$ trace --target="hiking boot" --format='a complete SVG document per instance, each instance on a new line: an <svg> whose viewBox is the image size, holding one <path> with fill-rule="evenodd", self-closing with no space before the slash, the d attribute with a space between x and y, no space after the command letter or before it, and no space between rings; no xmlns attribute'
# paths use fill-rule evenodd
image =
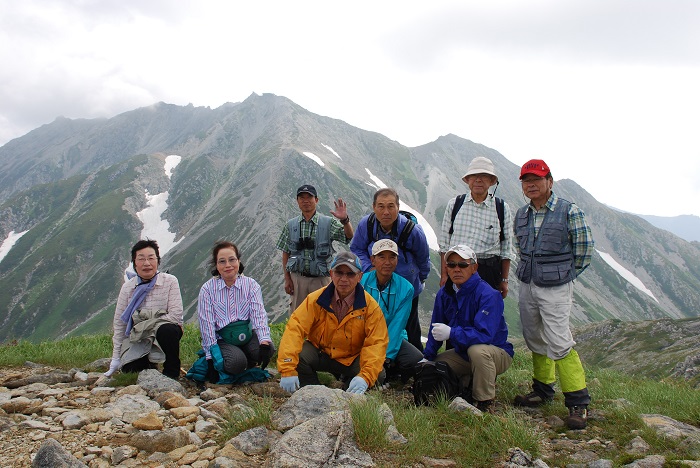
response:
<svg viewBox="0 0 700 468"><path fill-rule="evenodd" d="M481 411L485 413L493 413L495 409L495 404L494 400L487 400L483 401L476 401L475 403L475 407Z"/></svg>
<svg viewBox="0 0 700 468"><path fill-rule="evenodd" d="M585 429L587 425L587 418L588 414L586 405L579 406L573 406L569 408L569 415L566 419L566 424L569 429L574 430L578 430Z"/></svg>
<svg viewBox="0 0 700 468"><path fill-rule="evenodd" d="M537 407L549 402L553 400L550 398L544 398L537 393L533 391L525 395L517 395L514 400L514 405L518 406L533 407Z"/></svg>

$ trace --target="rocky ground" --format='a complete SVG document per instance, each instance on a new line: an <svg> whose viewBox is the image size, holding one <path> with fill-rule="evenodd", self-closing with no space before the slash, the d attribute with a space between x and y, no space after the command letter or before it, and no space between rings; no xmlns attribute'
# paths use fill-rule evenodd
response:
<svg viewBox="0 0 700 468"><path fill-rule="evenodd" d="M29 364L25 368L0 368L0 467L34 466L57 467L149 466L153 467L344 466L392 466L389 460L374 459L356 446L348 402L355 397L341 390L318 386L306 387L289 396L283 393L276 382L258 383L238 387L214 386L202 391L187 381L176 382L153 370L141 372L137 385L117 387L99 372L67 371ZM565 423L556 416L546 417L537 409L521 412L523 417L550 435L543 438L542 452L544 460L566 459L575 461L570 467L613 467L611 459L622 450L638 460L627 466L663 467L666 462L664 457L650 453L649 446L639 434L625 447L618 447L614 441L605 440L596 424L606 416L592 411L590 427L584 431L558 433L556 429ZM245 417L254 414L250 401L262 395L272 396L279 405L272 418L273 431L261 425L228 440L222 433L223 419L237 413ZM643 415L644 421L665 437L677 438L700 454L700 430L659 415ZM541 459L535 459L518 448L505 449L501 466L549 466ZM388 424L386 438L393 444L405 444L406 440L393 424L393 416L387 404L381 406L378 413ZM459 460L423 458L417 466L459 466ZM455 411L480 412L458 397L450 406ZM700 461L687 461L686 466L700 466Z"/></svg>

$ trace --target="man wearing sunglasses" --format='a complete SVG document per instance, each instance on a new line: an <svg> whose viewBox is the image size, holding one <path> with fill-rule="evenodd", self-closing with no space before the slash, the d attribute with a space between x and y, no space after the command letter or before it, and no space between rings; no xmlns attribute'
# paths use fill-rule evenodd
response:
<svg viewBox="0 0 700 468"><path fill-rule="evenodd" d="M504 316L504 303L500 293L494 289L479 276L476 252L466 245L457 245L448 249L445 255L448 278L445 284L438 292L435 300L430 330L424 353L425 360L446 362L461 381L464 397L482 411L492 411L496 392L496 377L504 372L510 367L514 353L512 344L508 342L508 329ZM445 340L453 347L438 355L437 353Z"/></svg>
<svg viewBox="0 0 700 468"><path fill-rule="evenodd" d="M343 379L344 386L348 392L361 394L374 385L383 369L388 341L387 327L380 305L359 285L363 270L360 261L351 251L337 253L330 266L331 284L310 294L292 314L287 324L279 347L277 366L281 376L280 387L289 392L295 392L300 386L320 384L317 372L324 371Z"/></svg>
<svg viewBox="0 0 700 468"><path fill-rule="evenodd" d="M537 407L552 400L554 396L555 370L559 375L565 406L570 410L566 422L569 429L583 429L587 426L588 407L590 400L585 378L585 373L578 354L573 348L575 344L569 327L574 281L590 263L594 243L584 213L573 203L557 197L552 191L553 179L550 169L544 161L534 159L525 163L521 169L520 178L524 195L530 199L530 203L520 208L515 215L514 228L520 258L516 272L521 283L519 290L519 308L524 340L532 353L533 369L532 393L516 396L514 403L520 406Z"/></svg>

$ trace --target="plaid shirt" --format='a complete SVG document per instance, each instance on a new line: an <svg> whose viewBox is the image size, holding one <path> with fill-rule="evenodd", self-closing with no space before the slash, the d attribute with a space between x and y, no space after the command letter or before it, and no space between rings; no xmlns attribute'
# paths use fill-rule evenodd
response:
<svg viewBox="0 0 700 468"><path fill-rule="evenodd" d="M479 258L497 256L514 261L516 257L513 247L513 232L509 227L513 222L509 205L504 202L504 218L503 222L505 239L500 243L500 226L496 209L495 199L489 195L482 203L475 202L469 193L455 218L453 235L449 234L452 211L456 198L449 200L442 223L442 230L439 242L440 252L445 252L454 245L463 244L472 248Z"/></svg>
<svg viewBox="0 0 700 468"><path fill-rule="evenodd" d="M567 217L569 240L572 246L575 267L577 276L590 265L592 253L594 249L594 242L590 228L585 219L585 215L581 209L573 203L571 203ZM553 211L559 199L553 192L550 197L543 207L538 210L530 203L529 210L533 213L535 236L537 235L546 215L547 211ZM519 244L518 246L518 254L520 253Z"/></svg>
<svg viewBox="0 0 700 468"><path fill-rule="evenodd" d="M300 228L300 238L311 237L315 242L319 215L317 211L308 222L301 215ZM336 240L347 245L351 241L345 235L343 226L337 218L332 217L330 227L330 241ZM285 223L276 245L277 249L289 254L289 239L290 239L288 222ZM304 271L309 272L309 263L308 259L313 257L313 249L303 249L303 255L305 259L304 266Z"/></svg>

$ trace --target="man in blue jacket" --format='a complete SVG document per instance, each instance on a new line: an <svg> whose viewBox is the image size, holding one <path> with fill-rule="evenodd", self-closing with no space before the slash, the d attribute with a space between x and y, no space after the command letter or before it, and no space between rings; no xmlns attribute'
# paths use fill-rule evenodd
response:
<svg viewBox="0 0 700 468"><path fill-rule="evenodd" d="M414 289L411 311L406 327L408 341L422 352L421 331L418 315L418 297L422 290L431 268L430 264L429 249L426 237L421 226L412 222L399 212L399 196L395 189L389 188L381 188L374 194L373 207L374 213L363 217L359 222L350 246L352 252L360 258L364 273L372 269L370 257L374 243L382 239L390 239L397 243L398 249L398 263L395 272L411 283ZM408 223L412 228L407 236L402 236Z"/></svg>
<svg viewBox="0 0 700 468"><path fill-rule="evenodd" d="M477 272L478 267L476 253L467 245L458 245L450 248L445 254L448 277L446 283L437 293L431 322L431 326L424 354L425 360L446 362L460 379L465 390L471 387L471 395L476 407L483 411L488 411L492 408L495 397L495 389L496 377L504 372L510 367L514 353L512 344L507 341L508 330L504 315L504 304L501 294L480 278ZM453 348L436 355L445 340L449 340Z"/></svg>
<svg viewBox="0 0 700 468"><path fill-rule="evenodd" d="M363 275L360 282L363 287L379 304L383 312L388 330L389 340L384 367L388 375L399 373L404 381L413 376L415 366L423 357L421 351L407 341L407 334L405 329L411 310L413 298L413 286L405 279L394 273L398 262L398 248L396 243L389 239L383 239L373 243L371 260L374 269L368 273Z"/></svg>

